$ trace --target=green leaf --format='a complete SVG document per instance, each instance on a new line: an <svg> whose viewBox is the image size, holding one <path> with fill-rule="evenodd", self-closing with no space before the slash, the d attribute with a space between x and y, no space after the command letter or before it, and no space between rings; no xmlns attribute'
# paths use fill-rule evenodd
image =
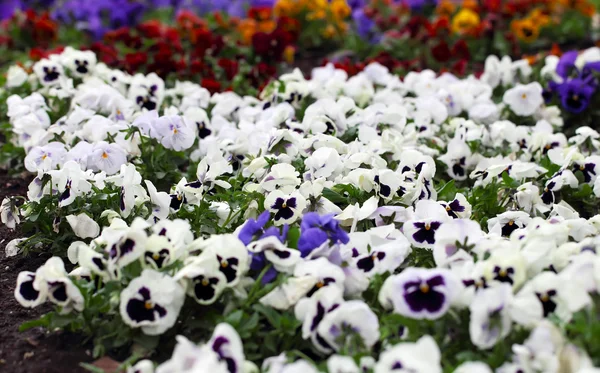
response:
<svg viewBox="0 0 600 373"><path fill-rule="evenodd" d="M448 182L441 187L437 192L439 201L440 200L448 201L452 201L455 197L457 192L457 189L455 185L455 180L453 179Z"/></svg>
<svg viewBox="0 0 600 373"><path fill-rule="evenodd" d="M324 188L322 195L325 199L326 198L336 205L347 204L348 204L348 199L340 194L328 188Z"/></svg>
<svg viewBox="0 0 600 373"><path fill-rule="evenodd" d="M294 226L289 229L287 236L287 243L288 247L292 248L297 249L297 246L300 235L300 229L296 226Z"/></svg>
<svg viewBox="0 0 600 373"><path fill-rule="evenodd" d="M50 324L52 320L53 314L55 313L51 312L42 316L38 319L22 323L19 327L19 332L23 332L36 327L43 327L47 328Z"/></svg>

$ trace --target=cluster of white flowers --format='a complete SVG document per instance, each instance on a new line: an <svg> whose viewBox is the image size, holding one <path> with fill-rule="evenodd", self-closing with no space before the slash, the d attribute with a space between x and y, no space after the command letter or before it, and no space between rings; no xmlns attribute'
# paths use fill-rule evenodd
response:
<svg viewBox="0 0 600 373"><path fill-rule="evenodd" d="M149 335L162 334L176 324L187 296L204 308L219 301L230 308L246 300L254 283L278 281L272 290L256 301L279 312L291 311L303 326L297 331L325 357L328 372L442 372L442 352L431 335L415 335L406 327L395 336L403 341L390 345L380 327L382 314L397 314L412 320L439 320L455 312L467 311L470 342L480 350L492 349L515 330L530 330L527 341L507 347L510 352L498 373L598 373L586 351L570 341L563 328L577 312L595 307L593 296L600 292L600 215L595 215L600 194L600 133L582 126L569 138L559 131L563 123L559 108L545 105L540 84L533 80L528 62L488 57L483 76L460 79L447 73L438 76L434 71L411 72L402 80L375 62L353 78L329 65L313 69L310 80L297 69L267 87L259 97L240 97L234 91L214 94L191 82L178 82L171 89L155 74L131 76L97 62L93 53L69 49L34 64L31 76L18 67L10 69L7 89L31 85L28 97L10 96L7 101L9 119L16 136L11 140L26 151L25 168L36 175L28 189L28 203L21 210L8 198L0 206L2 221L10 227L30 218L35 205L53 198L57 210L83 206L64 217L78 240L69 245L67 257L77 267L68 275L60 258L54 257L35 272L21 272L14 295L24 307L34 307L49 299L64 312L79 312L84 308L83 295L71 279L105 282L122 281L128 268L139 265L141 275L127 282L120 293L118 311L124 323ZM245 359L241 339L229 324L219 324L209 342L199 346L180 336L172 358L156 368L150 361L139 362L130 372L258 372L257 366ZM158 179L142 179L142 153L160 147L185 154L192 171L180 171L180 181L169 190L157 191ZM305 359L292 361L283 353L259 363L268 373L319 372ZM89 216L85 206L99 193L118 202L118 208L105 210L101 216ZM218 218L218 229L190 224L205 204ZM346 344L358 339L366 352L376 347L381 353L361 357L341 355ZM242 206L234 200L216 200L213 196L228 190L260 197ZM466 362L454 371L461 373L492 372L484 362ZM591 210L571 206L562 196L588 197ZM374 301L363 296L375 281L384 278ZM433 260L428 267L413 258L430 252ZM534 125L516 124L514 117Z"/></svg>

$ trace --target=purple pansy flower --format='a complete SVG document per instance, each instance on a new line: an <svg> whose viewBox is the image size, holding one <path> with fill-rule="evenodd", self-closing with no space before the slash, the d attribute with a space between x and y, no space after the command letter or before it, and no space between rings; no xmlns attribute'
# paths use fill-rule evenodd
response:
<svg viewBox="0 0 600 373"><path fill-rule="evenodd" d="M386 280L379 294L379 300L385 306L392 307L396 313L415 319L437 319L446 313L459 289L461 284L452 272L442 269L425 269L410 267L399 274L392 276Z"/></svg>
<svg viewBox="0 0 600 373"><path fill-rule="evenodd" d="M319 247L329 240L330 244L341 243L348 243L349 239L348 234L339 226L339 222L334 219L334 214L329 214L321 216L316 213L312 212L304 215L301 224L301 235L298 242L298 249L302 252L302 257L306 257L311 251Z"/></svg>

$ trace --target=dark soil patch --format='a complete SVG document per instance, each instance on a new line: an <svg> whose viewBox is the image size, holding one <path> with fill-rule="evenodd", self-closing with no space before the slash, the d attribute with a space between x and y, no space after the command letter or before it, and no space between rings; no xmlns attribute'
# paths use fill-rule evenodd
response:
<svg viewBox="0 0 600 373"><path fill-rule="evenodd" d="M83 340L80 336L61 332L51 333L41 328L34 328L24 332L19 332L19 326L24 322L36 319L51 309L50 305L45 305L32 309L27 309L18 304L13 295L17 277L20 271L34 271L48 259L50 255L46 254L37 254L27 257L17 256L9 258L4 257L4 248L10 240L21 237L19 229L12 231L1 225L0 230L0 372L21 373L72 373L86 372L79 366L79 362L90 362L92 359L89 352L82 344ZM0 201L6 196L26 194L30 177L12 178L4 171L0 171Z"/></svg>

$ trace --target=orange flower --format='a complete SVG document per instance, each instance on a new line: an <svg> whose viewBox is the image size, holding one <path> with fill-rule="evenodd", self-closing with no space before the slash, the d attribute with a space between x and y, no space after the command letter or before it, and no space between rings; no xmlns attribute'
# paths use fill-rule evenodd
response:
<svg viewBox="0 0 600 373"><path fill-rule="evenodd" d="M336 34L336 30L334 26L330 24L326 26L326 27L323 31L323 35L324 37L329 39L333 38Z"/></svg>
<svg viewBox="0 0 600 373"><path fill-rule="evenodd" d="M258 31L268 33L272 32L276 27L277 23L273 20L267 20L258 23Z"/></svg>
<svg viewBox="0 0 600 373"><path fill-rule="evenodd" d="M351 9L346 2L346 0L332 0L330 7L332 13L335 19L342 20L350 16L351 12Z"/></svg>
<svg viewBox="0 0 600 373"><path fill-rule="evenodd" d="M463 0L462 7L462 8L469 9L473 11L477 11L478 9L478 1L476 0Z"/></svg>
<svg viewBox="0 0 600 373"><path fill-rule="evenodd" d="M250 44L252 40L252 37L257 31L258 26L256 21L252 19L245 19L241 20L238 26L238 32L240 33L243 44Z"/></svg>
<svg viewBox="0 0 600 373"><path fill-rule="evenodd" d="M511 24L511 28L519 40L528 43L537 40L539 33L539 26L530 19L526 18L521 20L513 20Z"/></svg>
<svg viewBox="0 0 600 373"><path fill-rule="evenodd" d="M549 24L550 23L550 19L549 15L545 14L541 9L537 8L532 10L527 18L531 19L532 22L538 25L538 27L543 27Z"/></svg>
<svg viewBox="0 0 600 373"><path fill-rule="evenodd" d="M437 14L441 16L445 16L449 17L453 14L455 10L455 6L453 2L450 0L441 0L438 4L436 10Z"/></svg>
<svg viewBox="0 0 600 373"><path fill-rule="evenodd" d="M549 53L551 55L558 56L558 57L562 56L562 52L558 44L557 43L553 43L552 47Z"/></svg>

